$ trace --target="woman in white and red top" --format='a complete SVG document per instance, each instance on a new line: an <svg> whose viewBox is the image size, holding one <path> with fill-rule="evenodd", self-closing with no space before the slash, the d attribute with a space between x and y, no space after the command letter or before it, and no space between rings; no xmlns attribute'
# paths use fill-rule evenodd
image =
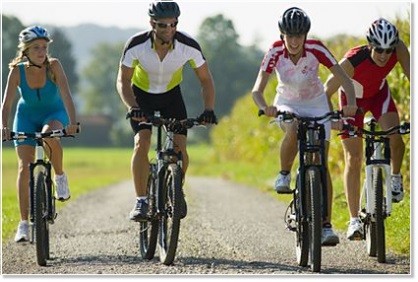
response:
<svg viewBox="0 0 418 282"><path fill-rule="evenodd" d="M343 108L345 115L352 116L357 111L353 83L340 66L329 50L318 40L307 39L307 35L310 29L310 20L304 11L299 8L293 7L285 11L278 23L281 34L281 40L275 42L265 56L252 92L254 101L260 109L264 111L267 116L275 117L278 110L294 113L303 116L320 116L330 111L327 95L324 91L324 87L318 76L318 69L320 64L326 66L339 80L348 95L348 105ZM280 154L281 169L275 184L275 188L278 193L291 193L290 184L290 172L297 153L297 127L295 123L280 123L280 127L286 133L281 145ZM335 245L339 243L339 238L333 231L331 226L332 186L331 180L328 174L329 217L324 221L322 241L322 245ZM266 103L263 93L268 82L270 76L275 69L278 79L277 93L272 106ZM329 140L331 125L329 121L325 124L327 140Z"/></svg>
<svg viewBox="0 0 418 282"><path fill-rule="evenodd" d="M340 63L342 67L353 80L356 91L357 105L363 109L363 114L356 115L352 124L362 129L364 113L371 112L382 128L386 130L393 126L399 125L399 116L388 86L386 78L393 68L399 62L407 78L410 79L410 55L407 47L399 38L397 28L385 19L378 19L372 23L367 32L368 45L356 47L349 50ZM344 183L348 206L351 219L347 232L347 238L351 240L361 240L363 236L363 228L358 216L360 196L360 176L363 159L363 141L361 137L352 138L342 135L345 161ZM403 200L402 176L400 172L405 146L399 134L389 136L392 156L392 194L394 203ZM338 90L339 84L338 80L331 76L326 83L326 93L330 97ZM347 103L345 91L340 90L340 105L344 107Z"/></svg>

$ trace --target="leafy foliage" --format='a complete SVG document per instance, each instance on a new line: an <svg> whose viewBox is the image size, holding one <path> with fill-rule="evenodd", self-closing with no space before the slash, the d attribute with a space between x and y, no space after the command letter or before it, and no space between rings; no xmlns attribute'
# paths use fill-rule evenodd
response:
<svg viewBox="0 0 418 282"><path fill-rule="evenodd" d="M21 23L19 19L13 16L2 15L2 83L3 87L2 92L3 93L6 85L7 79L9 73L9 69L8 64L14 59L17 54L18 37L20 32L24 27L22 23Z"/></svg>

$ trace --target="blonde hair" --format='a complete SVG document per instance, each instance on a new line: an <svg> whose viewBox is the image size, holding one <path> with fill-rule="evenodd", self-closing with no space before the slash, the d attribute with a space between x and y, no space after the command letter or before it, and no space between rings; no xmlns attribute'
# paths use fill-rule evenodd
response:
<svg viewBox="0 0 418 282"><path fill-rule="evenodd" d="M18 46L18 49L16 57L9 63L9 69L12 69L16 67L19 63L23 62L27 62L29 61L27 57L26 52L28 49L34 45L34 41L32 41L25 43L21 42ZM45 63L42 63L46 65L47 75L54 83L56 83L56 79L51 67L50 57L47 53Z"/></svg>

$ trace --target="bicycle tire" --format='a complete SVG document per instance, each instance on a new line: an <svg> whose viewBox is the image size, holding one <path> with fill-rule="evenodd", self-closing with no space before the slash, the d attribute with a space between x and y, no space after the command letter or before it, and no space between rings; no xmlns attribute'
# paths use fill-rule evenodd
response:
<svg viewBox="0 0 418 282"><path fill-rule="evenodd" d="M305 179L307 183L306 189L307 195L307 206L310 210L309 232L310 244L309 252L310 254L310 265L313 272L319 272L321 268L321 252L322 222L322 214L321 203L322 191L321 176L320 171L318 167L309 167L306 172L306 177Z"/></svg>
<svg viewBox="0 0 418 282"><path fill-rule="evenodd" d="M366 244L367 252L370 257L375 257L377 256L376 239L376 226L375 222L370 221L366 224L367 223L364 224L366 239Z"/></svg>
<svg viewBox="0 0 418 282"><path fill-rule="evenodd" d="M376 242L376 225L374 219L372 221L371 215L367 213L367 208L368 203L372 199L368 199L367 196L366 189L363 189L364 202L363 200L362 202L362 206L361 211L363 212L364 216L360 217L364 225L364 228L366 244L367 252L370 257L376 257L377 255ZM372 187L373 190L376 187ZM373 174L371 177L373 178Z"/></svg>
<svg viewBox="0 0 418 282"><path fill-rule="evenodd" d="M166 265L171 265L174 260L177 248L180 229L181 212L182 190L182 172L180 167L176 164L170 164L167 168L164 181L163 192L165 207L165 211L160 221L159 235L160 261Z"/></svg>
<svg viewBox="0 0 418 282"><path fill-rule="evenodd" d="M304 211L304 205L302 205L303 201L302 193L300 193L301 181L299 173L296 182L296 187L294 197L294 206L296 222L296 230L295 234L296 244L296 255L297 261L299 266L305 267L308 265L309 255L309 236L308 223L306 217L302 217L303 214L307 214Z"/></svg>
<svg viewBox="0 0 418 282"><path fill-rule="evenodd" d="M35 175L34 200L34 214L35 236L36 247L37 261L38 265L42 266L46 266L49 255L49 234L47 216L47 198L46 200L47 193L46 188L47 190L46 181L45 183L46 178L44 172L39 172Z"/></svg>
<svg viewBox="0 0 418 282"><path fill-rule="evenodd" d="M145 222L140 222L139 237L139 242L140 250L142 258L150 260L154 258L157 243L158 235L158 220L156 217L156 202L155 195L157 187L156 186L156 180L153 174L153 171L156 171L155 164L150 164L150 173L148 179L147 188L148 202L151 210L150 214L151 216L149 220Z"/></svg>
<svg viewBox="0 0 418 282"><path fill-rule="evenodd" d="M383 205L384 205L383 188L383 176L381 168L377 168L374 171L373 183L375 195L375 210L376 232L376 240L377 258L378 262L382 263L386 262L385 243L385 230L384 221L385 219Z"/></svg>

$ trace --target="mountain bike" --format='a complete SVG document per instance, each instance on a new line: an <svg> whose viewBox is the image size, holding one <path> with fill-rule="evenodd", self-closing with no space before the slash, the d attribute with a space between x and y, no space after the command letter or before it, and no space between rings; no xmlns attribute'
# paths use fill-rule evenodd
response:
<svg viewBox="0 0 418 282"><path fill-rule="evenodd" d="M149 206L148 217L147 221L140 222L139 241L141 256L146 259L152 259L155 253L157 242L159 247L159 257L161 262L166 265L171 265L174 260L177 248L180 229L180 222L187 212L187 208L182 188L183 182L183 177L182 164L183 158L181 152L175 151L174 134L183 129L188 129L202 124L197 118L189 118L183 121L172 119L161 118L159 112L156 112L153 117L148 117L148 123L155 127L157 131L156 154L156 159L150 162L150 173L148 178L147 191L147 195ZM163 130L165 133L165 140L163 144Z"/></svg>
<svg viewBox="0 0 418 282"><path fill-rule="evenodd" d="M344 125L347 131L349 136L361 136L365 139L366 145L365 154L366 160L365 177L360 200L360 218L364 226L365 233L363 239L366 240L367 252L370 257L377 257L378 262L382 263L386 261L385 234L385 227L384 222L387 217L391 215L392 209L391 170L391 161L390 142L389 135L396 134L410 134L410 124L406 122L400 125L391 128L385 131L378 131L376 128L379 123L373 118L365 122L369 130L354 127L349 125Z"/></svg>
<svg viewBox="0 0 418 282"><path fill-rule="evenodd" d="M327 169L325 161L325 144L326 136L324 124L322 123L330 120L337 121L341 119L342 113L339 111L330 112L318 117L302 117L292 113L280 112L276 113L280 121L287 122L292 122L295 120L298 122L297 133L299 156L299 167L297 173L297 178L293 192L293 197L285 213L285 225L288 230L295 232L296 246L296 257L299 266L307 266L309 262L312 271L319 272L321 268L321 259L322 253L321 249L322 227L322 222L327 218L328 212L327 175ZM261 109L259 116L265 113Z"/></svg>
<svg viewBox="0 0 418 282"><path fill-rule="evenodd" d="M65 129L61 129L48 132L37 132L33 133L17 132L11 132L11 136L10 140L22 141L26 139L32 139L36 141L35 154L35 161L29 165L30 172L29 193L30 200L29 219L31 229L30 244L36 243L36 253L38 266L46 266L48 258L50 260L50 246L49 225L53 224L57 216L55 205L55 198L54 193L55 189L51 175L51 164L45 153L43 145L45 138L75 137L71 135L67 135Z"/></svg>

